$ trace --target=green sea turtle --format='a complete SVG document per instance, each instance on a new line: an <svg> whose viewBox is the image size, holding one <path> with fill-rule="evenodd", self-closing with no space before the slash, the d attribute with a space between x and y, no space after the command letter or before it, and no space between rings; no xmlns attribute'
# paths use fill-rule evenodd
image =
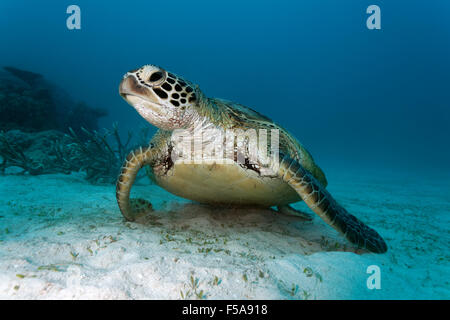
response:
<svg viewBox="0 0 450 320"><path fill-rule="evenodd" d="M120 82L119 93L147 121L159 128L149 145L132 152L126 158L117 182L116 195L120 210L125 218L130 221L151 209L151 203L142 199L130 199L131 187L139 170L145 166L153 180L161 187L176 195L202 203L218 205L249 205L267 207L276 206L281 213L299 214L289 204L302 200L327 223L342 234L352 243L359 247L378 253L387 252L387 246L379 234L352 215L337 202L326 189L327 181L323 172L314 161L309 152L289 133L270 119L247 107L225 100L206 97L196 85L157 66L147 65L127 73ZM271 157L265 156L260 152L249 153L249 140L247 135L242 140L225 138L229 131L251 132L251 130L267 129L274 136L278 135L277 153ZM199 159L195 156L204 156L205 151L229 143L228 147L211 154L226 154L229 149L234 154L222 161ZM186 136L194 137L188 144L177 134L181 131ZM274 146L276 142L272 141L266 145Z"/></svg>

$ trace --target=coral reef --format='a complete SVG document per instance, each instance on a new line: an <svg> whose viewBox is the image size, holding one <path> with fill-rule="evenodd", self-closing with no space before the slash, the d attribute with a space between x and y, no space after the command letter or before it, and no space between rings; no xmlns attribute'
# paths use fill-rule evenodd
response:
<svg viewBox="0 0 450 320"><path fill-rule="evenodd" d="M5 131L16 129L29 132L52 130L57 130L69 133L68 128L72 127L75 132L82 137L81 127L91 130L98 130L98 118L108 115L104 109L90 107L82 102L74 102L66 92L61 88L45 80L42 75L28 71L22 70L12 67L3 67L7 72L0 73L0 129Z"/></svg>
<svg viewBox="0 0 450 320"><path fill-rule="evenodd" d="M118 130L117 124L113 124L113 130L108 130L104 129L102 133L95 131L89 131L83 128L81 129L87 138L84 142L70 127L70 136L72 140L71 147L75 155L74 159L76 163L80 165L80 169L86 172L86 179L91 182L114 182L118 175L122 162L130 150L129 146L132 136L131 132L128 133L128 137L126 142L122 143Z"/></svg>
<svg viewBox="0 0 450 320"><path fill-rule="evenodd" d="M89 106L84 102L80 102L75 104L68 112L61 117L60 126L62 131L68 132L68 128L72 128L75 133L83 139L88 137L84 135L84 131L82 128L89 130L97 130L98 126L98 119L107 115L107 113L105 110L98 108L93 108Z"/></svg>
<svg viewBox="0 0 450 320"><path fill-rule="evenodd" d="M25 155L22 148L17 146L17 144L13 144L12 139L8 139L7 135L1 132L0 135L0 147L2 159L2 163L0 163L0 171L3 173L8 166L15 166L23 168L26 171L33 175L37 174L42 173L42 166L36 164L29 156Z"/></svg>
<svg viewBox="0 0 450 320"><path fill-rule="evenodd" d="M98 132L98 118L108 115L104 109L94 108L83 102L76 102L62 89L48 81L40 74L12 67L4 67L5 72L0 72L0 173L26 173L33 175L52 173L69 173L75 171L82 171L86 173L86 179L92 183L111 183L115 181L124 158L137 144L131 145L133 134L129 132L126 141L122 141L116 123L111 130L104 129ZM137 138L138 144L147 144L149 140L148 128L142 130Z"/></svg>
<svg viewBox="0 0 450 320"><path fill-rule="evenodd" d="M33 133L29 133L18 130L12 130L7 132L0 132L0 156L2 159L0 166L0 171L4 173L8 167L18 167L32 175L61 172L62 173L69 173L72 171L78 171L77 164L73 161L69 161L68 158L72 153L66 146L70 144L70 138L61 132L55 130L51 130Z"/></svg>
<svg viewBox="0 0 450 320"><path fill-rule="evenodd" d="M4 69L23 81L27 83L28 85L33 86L35 85L37 81L43 79L43 76L37 73L32 72L19 69L14 67L9 66L5 66Z"/></svg>
<svg viewBox="0 0 450 320"><path fill-rule="evenodd" d="M7 78L0 78L0 128L4 130L18 129L30 131L48 130L57 127L55 116L55 107L52 101L49 90L42 88L33 88L19 81L12 81Z"/></svg>
<svg viewBox="0 0 450 320"><path fill-rule="evenodd" d="M132 144L133 135L130 131L124 143L119 134L118 126L115 122L110 130L104 129L100 132L81 128L84 138L80 137L71 127L68 135L56 130L51 130L39 132L25 132L18 130L11 130L7 132L0 132L0 172L7 173L7 168L14 167L22 168L22 173L33 175L51 173L69 173L73 171L82 171L86 172L85 178L92 183L113 183L116 179L123 161L127 154L138 145L149 143L149 133L148 128L142 128L137 139L139 143Z"/></svg>

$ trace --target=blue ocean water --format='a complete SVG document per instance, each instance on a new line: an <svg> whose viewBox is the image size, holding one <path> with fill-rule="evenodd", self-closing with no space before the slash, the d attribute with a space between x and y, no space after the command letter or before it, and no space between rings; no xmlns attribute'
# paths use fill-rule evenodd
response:
<svg viewBox="0 0 450 320"><path fill-rule="evenodd" d="M339 164L345 168L364 164L418 171L435 169L448 171L450 160L448 145L450 112L450 92L448 88L450 73L450 29L446 20L450 7L448 1L378 1L381 11L381 30L369 30L366 26L366 8L373 3L369 1L215 1L129 1L125 3L100 1L76 1L81 10L81 30L67 30L66 25L66 8L72 3L61 1L18 1L1 1L0 8L0 31L2 38L0 57L3 65L10 65L43 74L76 97L98 107L108 108L109 116L100 123L105 127L119 118L122 128L133 127L141 118L120 99L117 90L118 83L125 72L145 64L159 65L197 83L208 96L221 97L247 105L271 117L292 132L324 166Z"/></svg>
<svg viewBox="0 0 450 320"><path fill-rule="evenodd" d="M395 225L400 228L401 216L417 210L426 215L438 214L445 220L434 236L444 243L448 240L450 153L450 28L448 21L450 2L445 0L425 1L308 0L302 1L275 0L180 1L105 1L1 0L0 5L0 67L11 66L41 74L76 100L107 110L107 116L100 118L99 127L110 128L113 122L118 122L123 140L128 132L146 123L118 94L118 85L126 72L146 64L156 64L197 84L207 96L225 98L248 106L269 117L290 131L312 154L315 160L329 176L330 188L357 209L368 207L376 213L378 203L358 203L377 199L376 192L380 192L379 202L386 205L384 214L396 214ZM69 30L66 25L68 6L74 4L81 8L81 30ZM366 8L374 4L381 8L381 30L368 30ZM419 188L401 194L401 204L388 197L402 189L391 185L403 180L409 189L426 180L426 192ZM447 298L449 284L440 280L443 287L428 297ZM358 190L359 185L367 192L359 199L350 198L344 190ZM441 263L449 261L448 254L436 251L428 254ZM1 228L0 240L7 241L11 228ZM390 173L400 174L401 178L384 179ZM17 202L4 198L6 208ZM374 222L387 227L390 220ZM413 237L420 231L414 230L404 237ZM396 239L395 233L389 233L388 240ZM111 208L116 208L115 199L111 198ZM364 180L365 174L372 174L371 178ZM448 264L441 269L448 272Z"/></svg>

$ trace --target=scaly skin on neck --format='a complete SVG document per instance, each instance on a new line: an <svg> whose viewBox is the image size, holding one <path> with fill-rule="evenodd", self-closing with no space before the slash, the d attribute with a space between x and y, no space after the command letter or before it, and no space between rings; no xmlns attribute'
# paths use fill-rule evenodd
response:
<svg viewBox="0 0 450 320"><path fill-rule="evenodd" d="M200 118L205 118L217 127L221 128L226 129L232 128L235 123L228 115L224 107L220 106L220 102L215 99L209 98L204 95L201 91L197 85L195 90L198 100L196 105L196 109Z"/></svg>

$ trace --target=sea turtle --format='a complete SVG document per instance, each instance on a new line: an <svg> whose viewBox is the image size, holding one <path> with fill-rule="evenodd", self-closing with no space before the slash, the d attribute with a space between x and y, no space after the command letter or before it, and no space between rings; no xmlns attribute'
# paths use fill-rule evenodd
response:
<svg viewBox="0 0 450 320"><path fill-rule="evenodd" d="M163 188L176 195L202 203L218 205L249 205L265 207L276 206L281 213L298 213L289 204L302 200L327 223L342 234L352 243L359 247L378 253L387 252L387 246L379 234L352 215L337 202L326 189L327 181L323 172L314 161L309 152L287 131L267 117L245 106L221 99L206 97L196 85L160 67L152 65L146 65L125 74L119 86L119 93L145 120L159 128L148 146L142 147L130 153L125 160L116 184L116 195L119 207L126 220L133 221L139 215L151 210L151 203L142 199L130 199L131 187L139 170L145 166L154 181ZM262 157L262 153L256 152L251 159L248 152L248 137L239 141L230 139L233 156L225 157L227 161L205 161L195 158L196 154L192 154L196 141L200 141L201 157L203 151L222 143L227 144L226 134L217 134L239 129L246 132L250 129L265 129L278 134L279 150L275 157ZM175 134L181 131L192 135L194 139L187 144ZM178 156L184 152L189 156L182 158Z"/></svg>

